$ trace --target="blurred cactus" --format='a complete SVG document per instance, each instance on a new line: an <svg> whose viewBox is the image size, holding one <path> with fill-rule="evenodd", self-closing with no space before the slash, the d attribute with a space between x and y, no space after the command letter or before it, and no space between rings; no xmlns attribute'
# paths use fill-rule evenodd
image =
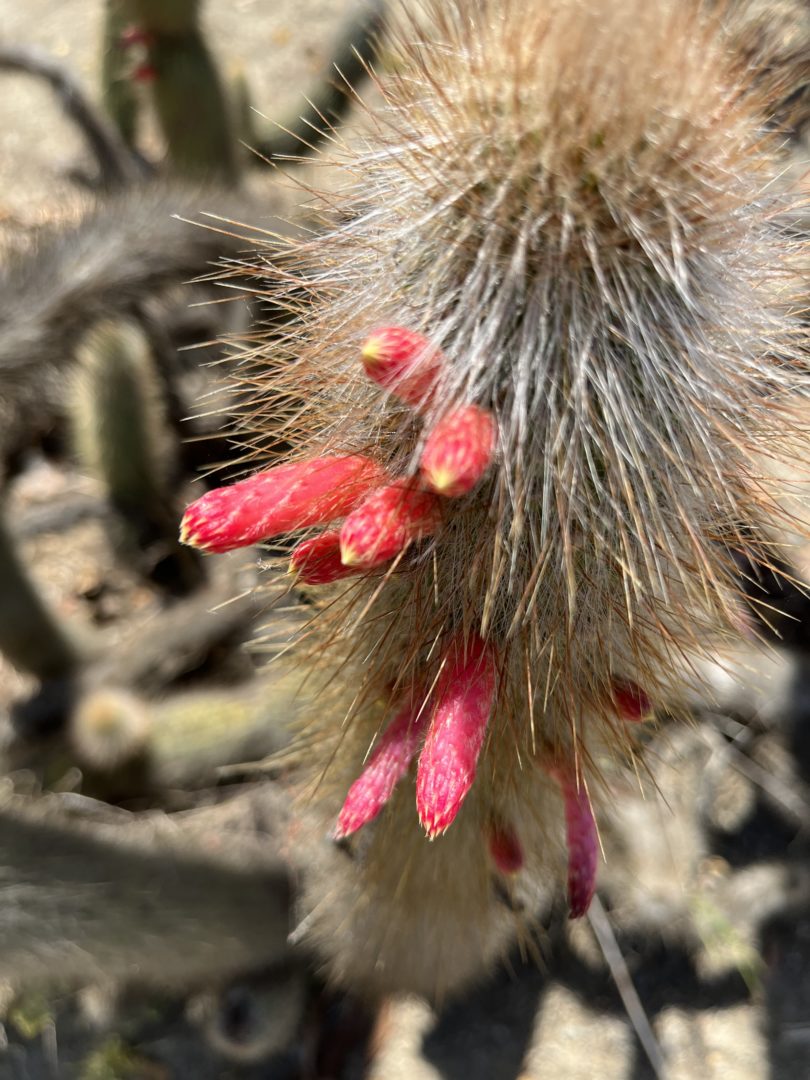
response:
<svg viewBox="0 0 810 1080"><path fill-rule="evenodd" d="M237 143L229 107L217 67L205 41L199 19L200 0L173 0L169 2L154 0L129 0L129 7L145 40L153 98L158 119L166 140L169 169L172 174L190 181L217 181L233 185L238 179Z"/></svg>
<svg viewBox="0 0 810 1080"><path fill-rule="evenodd" d="M108 320L98 323L85 337L77 350L77 367L73 398L73 425L76 448L82 464L103 483L116 511L125 549L146 558L145 570L174 592L184 593L201 582L203 575L199 559L190 559L175 538L179 514L174 506L173 492L177 463L176 439L168 423L165 381L160 378L145 331L136 322Z"/></svg>
<svg viewBox="0 0 810 1080"><path fill-rule="evenodd" d="M0 515L0 643L0 650L18 670L32 674L41 680L69 678L78 668L80 661L80 649L44 602L28 574L17 552L3 520Z"/></svg>
<svg viewBox="0 0 810 1080"><path fill-rule="evenodd" d="M138 98L129 73L126 52L122 45L122 35L132 21L125 0L106 0L102 41L101 87L103 107L127 145L134 148L138 126Z"/></svg>
<svg viewBox="0 0 810 1080"><path fill-rule="evenodd" d="M175 788L192 789L214 783L221 768L259 761L283 749L289 741L291 726L301 710L300 677L292 673L281 675L274 669L272 676L244 682L238 686L173 693L154 703L125 689L103 686L87 690L78 700L70 716L69 739L79 764L99 773L113 772L137 761L140 770L122 778L125 786L134 787L132 793L157 792Z"/></svg>
<svg viewBox="0 0 810 1080"><path fill-rule="evenodd" d="M78 986L94 980L134 979L152 986L186 988L287 960L290 892L288 873L277 853L285 818L282 802L265 803L267 831L255 836L258 808L248 799L219 812L203 811L180 820L117 818L93 823L66 815L57 800L35 803L16 801L0 809L0 857L4 870L0 893L0 977L14 986L47 985ZM231 822L227 846L218 831Z"/></svg>
<svg viewBox="0 0 810 1080"><path fill-rule="evenodd" d="M314 81L296 114L269 131L261 132L250 109L250 90L242 74L226 89L205 38L200 19L201 0L108 0L105 14L102 89L104 104L126 142L133 147L137 129L138 97L132 83L139 80L150 87L157 118L166 143L168 172L184 180L237 184L242 162L258 165L285 157L300 157L312 151L343 118L354 100L352 89L368 76L368 66L376 53L377 39L385 23L385 0L371 0L342 28L333 55ZM243 141L256 153L246 155L240 145Z"/></svg>

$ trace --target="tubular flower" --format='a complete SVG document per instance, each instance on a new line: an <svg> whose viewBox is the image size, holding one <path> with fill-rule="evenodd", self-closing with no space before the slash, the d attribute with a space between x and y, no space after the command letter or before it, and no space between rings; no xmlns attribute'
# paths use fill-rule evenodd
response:
<svg viewBox="0 0 810 1080"><path fill-rule="evenodd" d="M405 775L421 744L430 714L425 701L404 706L387 727L360 776L350 788L341 810L335 836L339 838L350 835L375 818L391 796L396 785Z"/></svg>
<svg viewBox="0 0 810 1080"><path fill-rule="evenodd" d="M419 818L429 837L433 838L446 830L455 818L473 783L494 703L496 676L494 651L485 641L477 637L465 642L455 642L446 656L446 664L436 690L436 706L417 769L416 796Z"/></svg>
<svg viewBox="0 0 810 1080"><path fill-rule="evenodd" d="M277 466L231 485L212 490L195 501L186 509L181 525L181 541L209 553L220 553L246 546L305 527L328 522L345 515L362 500L369 490L379 485L385 476L383 469L362 454L340 457L323 457Z"/></svg>

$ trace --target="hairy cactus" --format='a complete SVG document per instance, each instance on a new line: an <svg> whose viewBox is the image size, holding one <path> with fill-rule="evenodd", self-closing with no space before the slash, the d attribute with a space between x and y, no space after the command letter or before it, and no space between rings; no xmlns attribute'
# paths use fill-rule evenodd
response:
<svg viewBox="0 0 810 1080"><path fill-rule="evenodd" d="M599 852L597 829L615 767L638 767L637 724L655 705L683 703L677 672L745 627L733 556L742 549L767 566L775 557L781 528L801 531L785 480L801 442L804 369L791 276L792 240L779 221L779 138L768 135L771 86L742 61L718 13L684 0L430 1L426 21L403 32L368 148L338 154L356 179L323 236L293 247L269 287L299 315L285 361L256 365L254 429L289 402L283 433L294 449L287 463L204 497L187 512L185 539L212 552L292 531L306 544L329 525L328 557L361 572L333 588L301 647L314 640L313 663L338 671L305 733L317 811L355 850L345 876L314 883L307 929L338 978L378 989L396 984L436 995L474 975L515 931L515 918L496 897L521 890L535 909L544 889L567 874L570 915L583 915L593 892ZM334 470L365 457L370 485L342 506L327 484L312 484L312 469Z"/></svg>

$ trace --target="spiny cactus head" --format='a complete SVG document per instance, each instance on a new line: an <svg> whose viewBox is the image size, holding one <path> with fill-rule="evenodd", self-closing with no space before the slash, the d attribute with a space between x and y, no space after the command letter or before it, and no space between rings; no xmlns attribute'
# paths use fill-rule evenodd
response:
<svg viewBox="0 0 810 1080"><path fill-rule="evenodd" d="M346 717L312 720L326 747L319 760L343 787L338 831L345 836L372 821L396 860L401 835L422 825L438 853L461 828L469 875L492 875L491 822L511 821L530 873L554 850L549 821L566 821L570 913L582 916L593 893L598 851L594 813L603 773L635 757L634 723L678 691L672 671L739 630L741 598L734 582L733 551L744 548L767 565L779 525L791 515L780 507L779 475L802 439L795 402L806 393L789 266L796 250L779 221L779 146L766 130L767 102L725 36L721 17L684 0L559 0L554 4L513 0L432 0L426 24L405 33L368 148L342 154L358 183L324 235L292 249L275 277L280 302L301 315L270 365L255 372L253 422L280 405L296 459L363 454L385 471L354 508L333 512L329 528L340 531L341 564L376 568L333 597L323 613L324 641L353 688ZM414 701L429 718L424 733L401 717ZM393 721L380 722L379 698L389 700ZM303 505L290 529L313 525ZM368 875L386 876L368 854ZM285 493L269 483L267 505Z"/></svg>

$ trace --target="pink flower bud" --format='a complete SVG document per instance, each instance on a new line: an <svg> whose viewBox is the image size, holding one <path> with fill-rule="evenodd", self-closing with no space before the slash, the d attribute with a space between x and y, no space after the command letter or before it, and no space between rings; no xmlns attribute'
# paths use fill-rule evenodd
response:
<svg viewBox="0 0 810 1080"><path fill-rule="evenodd" d="M350 835L375 818L390 798L396 785L405 775L420 746L430 713L426 703L421 699L402 708L386 729L359 778L351 786L339 816L335 835L338 839Z"/></svg>
<svg viewBox="0 0 810 1080"><path fill-rule="evenodd" d="M155 41L155 35L151 32L139 26L133 24L126 27L119 34L117 42L119 47L123 49L128 49L139 46L147 48L152 46Z"/></svg>
<svg viewBox="0 0 810 1080"><path fill-rule="evenodd" d="M431 838L445 831L453 821L473 783L495 697L496 670L494 649L479 637L473 636L468 642L458 641L449 649L436 691L436 706L417 770L416 792L417 810L422 824Z"/></svg>
<svg viewBox="0 0 810 1080"><path fill-rule="evenodd" d="M621 718L628 722L637 722L645 720L653 711L652 703L645 693L633 682L614 682L611 692L614 705Z"/></svg>
<svg viewBox="0 0 810 1080"><path fill-rule="evenodd" d="M361 571L357 568L345 566L341 561L340 542L340 535L337 529L320 534L297 545L291 553L290 562L290 570L296 574L301 583L311 585L327 584L355 575Z"/></svg>
<svg viewBox="0 0 810 1080"><path fill-rule="evenodd" d="M408 547L412 542L433 534L440 523L439 501L434 494L422 491L408 481L379 488L371 493L346 519L340 531L341 558L345 566L370 568L390 560Z"/></svg>
<svg viewBox="0 0 810 1080"><path fill-rule="evenodd" d="M371 379L409 404L417 408L426 404L435 386L443 360L442 352L420 334L401 327L391 326L378 329L366 341L362 349L361 357L366 373Z"/></svg>
<svg viewBox="0 0 810 1080"><path fill-rule="evenodd" d="M584 916L588 911L595 889L599 847L596 826L590 801L584 787L570 770L560 767L554 767L547 770L558 783L564 800L568 851L568 888L569 918L574 919Z"/></svg>
<svg viewBox="0 0 810 1080"><path fill-rule="evenodd" d="M205 494L186 509L181 525L181 541L206 552L221 553L302 528L327 522L344 515L354 508L371 489L377 487L386 477L382 468L368 458L360 455L340 457L326 457L276 466L232 485L215 489Z"/></svg>
<svg viewBox="0 0 810 1080"><path fill-rule="evenodd" d="M496 428L495 419L490 412L473 404L453 411L440 420L427 438L420 464L422 480L426 487L439 494L451 497L461 496L472 490L482 478L491 463L495 445Z"/></svg>
<svg viewBox="0 0 810 1080"><path fill-rule="evenodd" d="M518 835L512 826L502 823L491 823L488 830L487 838L490 855L498 871L505 876L510 876L519 872L524 864L523 850Z"/></svg>

